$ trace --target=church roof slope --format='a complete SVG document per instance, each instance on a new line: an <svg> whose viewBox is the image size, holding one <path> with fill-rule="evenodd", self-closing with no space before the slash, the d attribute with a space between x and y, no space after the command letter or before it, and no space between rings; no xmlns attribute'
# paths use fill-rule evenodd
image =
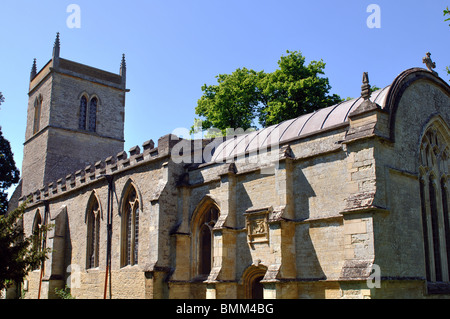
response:
<svg viewBox="0 0 450 319"><path fill-rule="evenodd" d="M271 145L279 145L287 141L297 139L308 135L317 133L347 123L349 114L357 108L363 102L363 98L360 97L355 99L344 101L338 104L330 106L302 116L284 121L278 124L267 127L260 130L226 139L225 141L218 145L211 159L212 162L221 162L228 158L244 154L253 152L259 149L264 149ZM390 86L388 86L372 93L370 100L384 108L386 100L386 96Z"/></svg>

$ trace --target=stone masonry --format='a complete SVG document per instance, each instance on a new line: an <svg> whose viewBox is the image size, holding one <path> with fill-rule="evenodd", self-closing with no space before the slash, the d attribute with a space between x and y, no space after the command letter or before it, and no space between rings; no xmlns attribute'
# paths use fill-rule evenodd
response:
<svg viewBox="0 0 450 319"><path fill-rule="evenodd" d="M30 95L30 109L35 94L40 91L45 99L51 93L51 103L43 107L41 122L64 128L49 129L27 140L25 156L47 143L40 155L24 163L22 201L29 200L23 222L25 235L32 233L37 214L55 226L47 235L47 247L53 248L43 269L32 271L23 286L28 298L55 298L55 289L70 285L71 294L77 298L114 298L252 298L261 295L265 298L448 298L450 294L448 254L450 243L448 208L448 157L450 137L450 87L436 75L424 69L415 68L404 71L388 87L369 95L367 73L363 78L362 97L256 132L233 137L196 141L182 140L171 134L159 138L156 144L150 140L125 152L121 151L125 88L119 85L119 78L111 75L110 80L118 79L116 84L98 86L90 82L83 87L85 80L52 71L51 61L36 77L50 70L48 75ZM98 138L91 143L99 143L98 154L79 153L86 160L70 172L47 176L47 167L57 167L61 154L66 152L65 138L75 140L76 148L87 143L76 131L76 114L61 116L74 100L75 106L83 91L100 96ZM420 162L421 142L428 132L434 132L441 143L433 149L443 154L434 170L443 172L440 187L421 195L420 172L425 170ZM98 267L89 266L88 253L92 246L88 217L92 201L99 203ZM109 209L112 217L111 260L110 276L106 277L107 265L107 227ZM130 190L137 190L135 202L139 203L138 219L130 219L127 206ZM137 263L126 262L127 251L131 249L130 233L135 236ZM425 230L438 231L440 249ZM103 118L101 112L106 107L115 108L112 117ZM105 175L112 178L112 202L108 201L109 185ZM55 113L45 111L50 105L61 106ZM132 220L138 220L136 230L131 231ZM256 137L263 137L253 149ZM275 139L276 128L283 130ZM439 196L436 205L431 195Z"/></svg>

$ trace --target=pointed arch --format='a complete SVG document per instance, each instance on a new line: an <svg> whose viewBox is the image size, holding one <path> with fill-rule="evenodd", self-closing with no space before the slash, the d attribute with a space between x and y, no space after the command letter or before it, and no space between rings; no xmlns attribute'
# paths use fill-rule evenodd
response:
<svg viewBox="0 0 450 319"><path fill-rule="evenodd" d="M34 217L32 229L32 243L33 249L37 251L41 251L42 247L42 233L41 229L42 225L42 217L39 209L37 209L37 210ZM40 267L35 267L34 270L38 269Z"/></svg>
<svg viewBox="0 0 450 319"><path fill-rule="evenodd" d="M448 172L450 163L449 158L450 132L448 127L444 120L439 116L434 116L424 128L419 147L419 175L423 241L424 245L426 277L428 282L450 282L450 225L448 213L449 209L448 202Z"/></svg>
<svg viewBox="0 0 450 319"><path fill-rule="evenodd" d="M97 191L93 191L88 201L88 203L85 217L85 221L87 226L86 253L86 269L99 267L99 257L100 235L100 226L102 217L100 200L96 192Z"/></svg>
<svg viewBox="0 0 450 319"><path fill-rule="evenodd" d="M86 94L82 94L80 98L79 115L79 129L85 130L86 128L86 121L87 111L88 95Z"/></svg>
<svg viewBox="0 0 450 319"><path fill-rule="evenodd" d="M126 184L121 199L120 207L121 215L121 267L138 264L139 250L139 221L142 209L142 201L137 187L133 181L129 179Z"/></svg>
<svg viewBox="0 0 450 319"><path fill-rule="evenodd" d="M42 237L41 239L41 234L40 229L42 225L42 219L39 208L37 211L36 211L33 223L32 231L33 239L33 248L36 250L40 250L41 243Z"/></svg>
<svg viewBox="0 0 450 319"><path fill-rule="evenodd" d="M96 132L97 124L97 112L99 101L97 96L92 96L89 102L88 127L88 130L91 132Z"/></svg>
<svg viewBox="0 0 450 319"><path fill-rule="evenodd" d="M197 206L192 215L191 222L191 231L193 239L192 243L193 259L193 277L204 279L206 279L212 268L214 252L213 229L220 215L220 209L216 201L211 196L205 196Z"/></svg>
<svg viewBox="0 0 450 319"><path fill-rule="evenodd" d="M267 271L267 267L260 264L257 266L253 264L247 268L244 272L242 277L242 281L244 288L244 295L245 299L262 299L264 298L263 294L264 288L261 282L263 279Z"/></svg>
<svg viewBox="0 0 450 319"><path fill-rule="evenodd" d="M42 107L42 103L43 99L41 94L40 93L38 97L36 97L34 104L34 113L33 130L33 134L36 134L40 129L40 124Z"/></svg>

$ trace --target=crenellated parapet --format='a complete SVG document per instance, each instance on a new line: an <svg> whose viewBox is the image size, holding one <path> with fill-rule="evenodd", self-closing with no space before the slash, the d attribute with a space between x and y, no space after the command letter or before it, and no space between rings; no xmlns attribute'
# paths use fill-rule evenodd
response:
<svg viewBox="0 0 450 319"><path fill-rule="evenodd" d="M128 152L122 151L115 155L106 158L89 165L43 186L43 187L21 197L18 201L23 202L27 200L31 204L57 197L61 195L83 187L89 184L95 183L105 175L113 175L136 167L145 163L161 159L169 156L172 148L180 139L174 135L169 134L162 137L158 140L158 145L156 148L153 140L149 140L143 143L142 146L133 146Z"/></svg>

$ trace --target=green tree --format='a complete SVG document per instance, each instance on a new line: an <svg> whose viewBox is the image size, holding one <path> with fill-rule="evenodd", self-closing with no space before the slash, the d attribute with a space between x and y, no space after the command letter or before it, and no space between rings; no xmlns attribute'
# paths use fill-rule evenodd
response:
<svg viewBox="0 0 450 319"><path fill-rule="evenodd" d="M32 243L40 243L40 239L50 227L45 226L41 227L37 232L28 237L24 237L21 225L21 220L25 210L25 204L23 204L13 211L0 217L0 290L10 287L15 282L21 282L30 271L37 268L46 259L46 255L50 249L42 250L39 244Z"/></svg>
<svg viewBox="0 0 450 319"><path fill-rule="evenodd" d="M220 74L216 76L218 85L202 85L203 96L198 101L196 109L196 114L206 118L200 122L202 129L216 128L220 130L224 133L227 128L241 128L245 130L252 127L253 120L257 117L256 108L259 102L258 83L259 79L264 76L262 72L258 72L244 68L239 68L231 74ZM195 123L199 123L198 118Z"/></svg>
<svg viewBox="0 0 450 319"><path fill-rule="evenodd" d="M5 214L8 208L8 198L7 189L14 184L18 183L20 177L20 173L15 164L9 141L4 138L0 126L0 215ZM4 97L0 91L0 106L3 101L4 103Z"/></svg>
<svg viewBox="0 0 450 319"><path fill-rule="evenodd" d="M198 103L194 112L205 120L195 119L191 132L195 131L201 125L201 129L217 128L224 133L227 128L240 129L245 130L256 127L255 123L256 119L263 127L278 123L327 106L340 102L341 98L337 94L332 95L328 94L331 88L328 78L323 77L325 65L323 61L313 61L305 66L305 59L299 51L287 52L287 56L282 56L278 62L279 68L271 73L259 72L246 68L238 69L231 74L221 74L216 76L218 85L202 85L203 94Z"/></svg>
<svg viewBox="0 0 450 319"><path fill-rule="evenodd" d="M331 88L328 78L319 76L324 74L325 63L322 60L318 61L312 61L307 65L305 65L305 59L300 52L294 51L293 52L287 51L288 56L282 56L278 62L279 69L267 75L260 83L263 98L259 116L259 122L264 126L276 124L289 119L294 118L337 103L343 100L337 95L328 95Z"/></svg>
<svg viewBox="0 0 450 319"><path fill-rule="evenodd" d="M450 17L450 12L448 8L448 7L447 5L446 9L443 10L443 12L444 16L449 15ZM448 18L443 21L450 21L450 18ZM450 27L450 24L449 25Z"/></svg>

